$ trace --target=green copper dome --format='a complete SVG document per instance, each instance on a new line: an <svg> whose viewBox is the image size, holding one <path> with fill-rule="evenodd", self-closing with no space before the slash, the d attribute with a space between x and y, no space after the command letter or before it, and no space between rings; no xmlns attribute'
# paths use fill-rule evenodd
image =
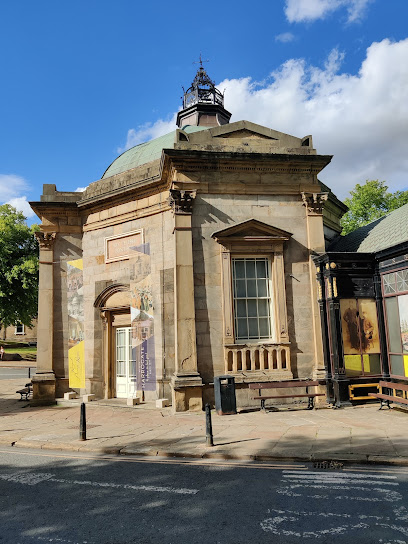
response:
<svg viewBox="0 0 408 544"><path fill-rule="evenodd" d="M106 170L101 179L107 178L124 172L160 158L163 149L168 148L173 148L175 141L175 131L144 143L137 145L121 154L118 158L116 158ZM207 129L210 127L198 126L186 126L181 129L187 133L191 133Z"/></svg>

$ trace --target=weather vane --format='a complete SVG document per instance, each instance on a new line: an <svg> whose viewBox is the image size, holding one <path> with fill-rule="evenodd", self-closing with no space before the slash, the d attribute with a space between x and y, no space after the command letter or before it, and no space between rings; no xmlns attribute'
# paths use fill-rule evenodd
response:
<svg viewBox="0 0 408 544"><path fill-rule="evenodd" d="M207 59L208 60L202 60L202 55L200 51L199 61L194 61L193 64L200 64L201 67L203 67L203 62L211 62Z"/></svg>

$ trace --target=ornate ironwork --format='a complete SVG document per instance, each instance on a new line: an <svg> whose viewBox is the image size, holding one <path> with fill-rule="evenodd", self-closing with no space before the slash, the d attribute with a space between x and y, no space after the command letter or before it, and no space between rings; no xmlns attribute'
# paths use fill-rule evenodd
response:
<svg viewBox="0 0 408 544"><path fill-rule="evenodd" d="M196 191L190 191L171 189L170 192L169 203L174 213L178 213L191 214L194 201L196 195Z"/></svg>
<svg viewBox="0 0 408 544"><path fill-rule="evenodd" d="M200 57L199 61L200 65L191 86L184 92L183 103L183 110L198 103L224 105L224 95L215 86L215 84L208 75L202 63L208 61L203 61L200 53Z"/></svg>

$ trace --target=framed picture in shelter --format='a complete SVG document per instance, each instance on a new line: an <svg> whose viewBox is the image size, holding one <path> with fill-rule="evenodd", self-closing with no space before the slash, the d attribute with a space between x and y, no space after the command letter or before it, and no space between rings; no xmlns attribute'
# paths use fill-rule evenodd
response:
<svg viewBox="0 0 408 544"><path fill-rule="evenodd" d="M341 299L340 304L343 347L345 369L347 376L372 375L376 375L381 373L380 346L376 305L375 299Z"/></svg>

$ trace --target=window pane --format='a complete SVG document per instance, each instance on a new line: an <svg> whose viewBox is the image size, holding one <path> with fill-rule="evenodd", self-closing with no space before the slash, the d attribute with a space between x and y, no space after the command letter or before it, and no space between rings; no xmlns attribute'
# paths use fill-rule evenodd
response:
<svg viewBox="0 0 408 544"><path fill-rule="evenodd" d="M241 297L246 297L246 291L245 284L245 280L237 280L236 283L236 297L243 298Z"/></svg>
<svg viewBox="0 0 408 544"><path fill-rule="evenodd" d="M249 300L247 301L248 307L248 316L251 317L257 317L257 301L255 300Z"/></svg>
<svg viewBox="0 0 408 544"><path fill-rule="evenodd" d="M266 272L266 262L267 261L258 259L256 265L257 273L257 277L260 278L265 278L267 277Z"/></svg>
<svg viewBox="0 0 408 544"><path fill-rule="evenodd" d="M342 321L342 331L344 354L350 355L360 353L360 344L358 320L357 303L356 299L342 299L340 302L340 306Z"/></svg>
<svg viewBox="0 0 408 544"><path fill-rule="evenodd" d="M247 315L246 305L246 301L244 300L238 300L236 304L236 312L238 317L246 317Z"/></svg>
<svg viewBox="0 0 408 544"><path fill-rule="evenodd" d="M235 259L234 261L235 269L235 277L238 278L245 278L245 267L244 260L239 260Z"/></svg>
<svg viewBox="0 0 408 544"><path fill-rule="evenodd" d="M262 280L257 280L258 292L258 297L266 297L268 296L267 287L267 280L265 279L260 279Z"/></svg>
<svg viewBox="0 0 408 544"><path fill-rule="evenodd" d="M396 279L397 291L400 292L408 291L408 270L402 270L397 272L396 273Z"/></svg>
<svg viewBox="0 0 408 544"><path fill-rule="evenodd" d="M399 313L400 323L400 329L402 345L402 353L408 353L408 295L397 296L398 302Z"/></svg>
<svg viewBox="0 0 408 544"><path fill-rule="evenodd" d="M247 279L250 278L254 278L256 277L255 272L255 260L250 259L246 259L246 275Z"/></svg>
<svg viewBox="0 0 408 544"><path fill-rule="evenodd" d="M395 292L396 291L395 280L395 273L391 273L389 274L385 274L383 277L384 293L386 294L390 294Z"/></svg>
<svg viewBox="0 0 408 544"><path fill-rule="evenodd" d="M236 336L236 340L257 340L271 337L271 314L270 307L271 303L269 289L269 267L267 258L241 258L232 260L233 285L234 297L234 312Z"/></svg>
<svg viewBox="0 0 408 544"><path fill-rule="evenodd" d="M257 318L250 318L248 319L249 327L249 337L252 338L257 338L259 337L258 326L258 322Z"/></svg>
<svg viewBox="0 0 408 544"><path fill-rule="evenodd" d="M347 376L358 376L362 374L362 370L361 355L345 355L344 358L345 367L345 371Z"/></svg>
<svg viewBox="0 0 408 544"><path fill-rule="evenodd" d="M265 318L261 318L260 320L259 318L259 332L260 336L264 338L268 338L270 336L269 325L269 319Z"/></svg>
<svg viewBox="0 0 408 544"><path fill-rule="evenodd" d="M245 319L237 319L237 338L242 339L247 338L248 336L247 320Z"/></svg>
<svg viewBox="0 0 408 544"><path fill-rule="evenodd" d="M255 297L257 296L256 289L256 280L248 280L247 283L247 296L250 297Z"/></svg>
<svg viewBox="0 0 408 544"><path fill-rule="evenodd" d="M386 321L389 351L396 353L401 353L402 351L400 330L399 315L397 297L391 297L389 298L385 298L386 316Z"/></svg>
<svg viewBox="0 0 408 544"><path fill-rule="evenodd" d="M404 365L403 356L401 355L391 355L390 358L391 374L397 376L405 376Z"/></svg>
<svg viewBox="0 0 408 544"><path fill-rule="evenodd" d="M364 372L368 374L381 374L381 369L380 354L371 354L369 355L364 355Z"/></svg>
<svg viewBox="0 0 408 544"><path fill-rule="evenodd" d="M260 299L262 300L258 300L258 315L261 317L268 317L269 315L269 301L265 299Z"/></svg>

